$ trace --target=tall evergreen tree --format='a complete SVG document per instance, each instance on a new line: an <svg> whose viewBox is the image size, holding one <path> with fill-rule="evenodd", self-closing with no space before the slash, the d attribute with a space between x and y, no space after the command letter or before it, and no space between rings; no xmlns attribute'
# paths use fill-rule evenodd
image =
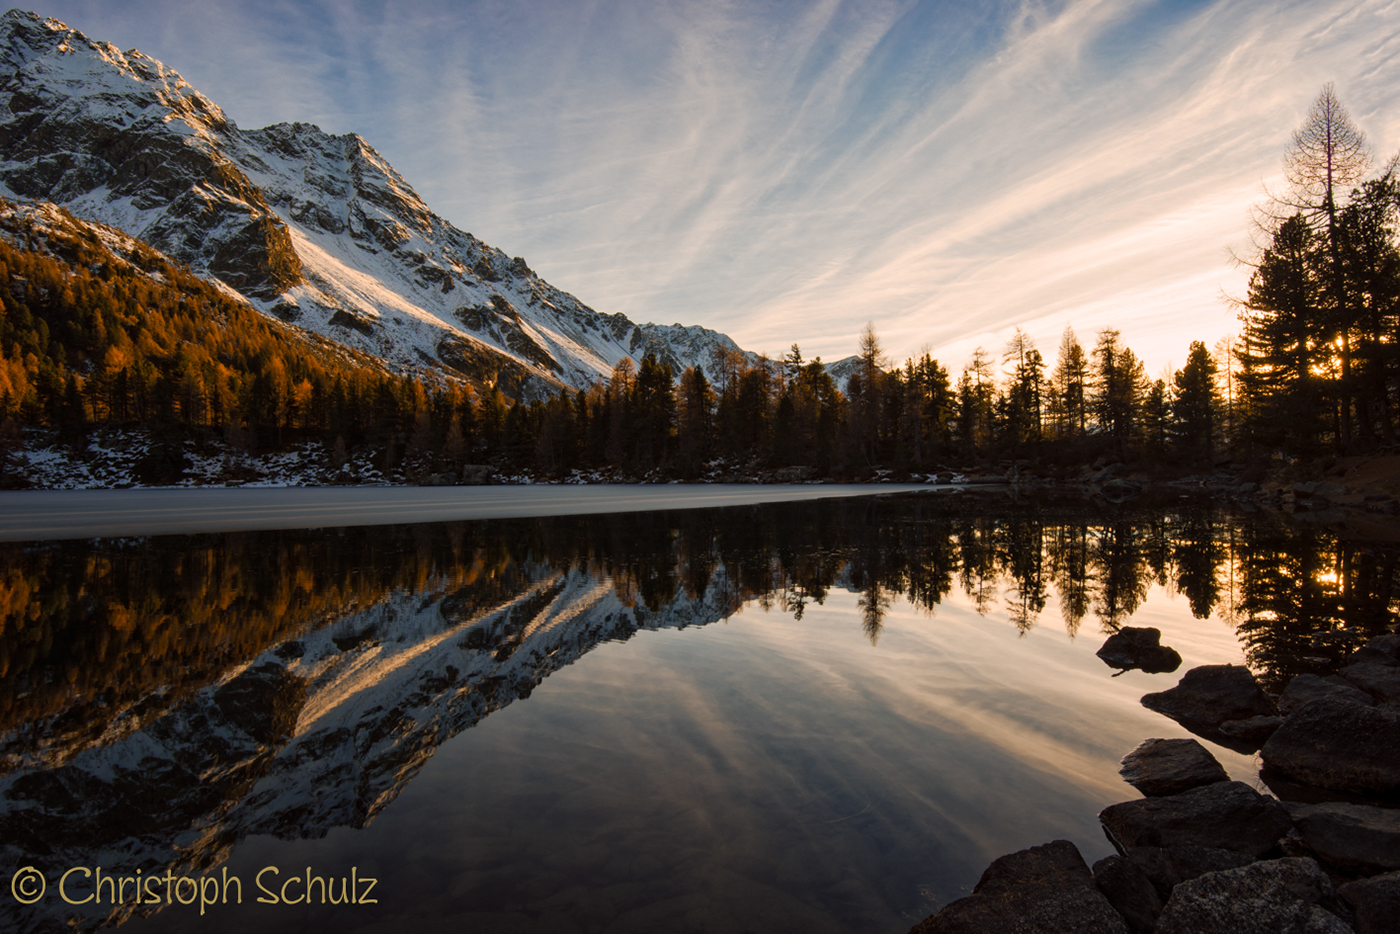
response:
<svg viewBox="0 0 1400 934"><path fill-rule="evenodd" d="M1172 411L1176 438L1183 450L1196 455L1209 457L1213 452L1218 419L1219 401L1216 381L1217 365L1203 343L1197 340L1191 344L1186 365L1174 374Z"/></svg>

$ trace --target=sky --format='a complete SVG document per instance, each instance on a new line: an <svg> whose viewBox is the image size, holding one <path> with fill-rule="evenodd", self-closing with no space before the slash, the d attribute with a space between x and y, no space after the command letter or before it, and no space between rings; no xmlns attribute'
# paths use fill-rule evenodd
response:
<svg viewBox="0 0 1400 934"><path fill-rule="evenodd" d="M582 0L397 2L290 0L55 0L36 9L90 35L158 58L211 98L242 128L300 119L334 133L357 132L388 158L438 215L511 255L600 312L660 323L699 324L727 333L747 349L779 356L796 342L806 358L836 359L856 352L860 331L871 322L893 364L927 350L957 374L978 345L998 356L1019 326L1052 364L1066 326L1089 348L1100 328L1115 327L1155 377L1183 364L1190 341L1213 343L1239 329L1231 299L1245 296L1252 253L1251 208L1282 187L1282 157L1314 98L1329 81L1382 164L1400 148L1400 2L1069 0L1001 3L972 0Z"/></svg>

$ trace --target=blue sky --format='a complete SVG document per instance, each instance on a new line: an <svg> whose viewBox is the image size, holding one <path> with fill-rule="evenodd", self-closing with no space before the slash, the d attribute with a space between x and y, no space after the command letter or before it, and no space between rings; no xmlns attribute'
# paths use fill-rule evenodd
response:
<svg viewBox="0 0 1400 934"><path fill-rule="evenodd" d="M1249 210L1278 179L1283 150L1323 84L1330 81L1383 162L1400 146L1400 3L1098 0L978 4L975 0L499 2L163 2L71 0L35 8L96 38L139 49L173 67L246 128L299 119L333 132L359 132L391 161L440 215L505 251L598 310L661 323L702 324L728 333L748 349L779 355L795 340L808 358L853 354L860 329L871 320L894 361L928 349L956 373L979 344L998 353L1017 325L1053 360L1062 330L1071 324L1087 347L1100 327L1117 327L1154 376L1184 360L1190 340L1215 341L1238 327L1222 295L1243 295L1249 272L1229 258L1250 248Z"/></svg>

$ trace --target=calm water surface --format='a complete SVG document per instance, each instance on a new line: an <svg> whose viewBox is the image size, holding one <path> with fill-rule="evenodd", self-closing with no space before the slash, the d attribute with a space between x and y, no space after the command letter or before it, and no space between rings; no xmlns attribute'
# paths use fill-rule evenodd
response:
<svg viewBox="0 0 1400 934"><path fill-rule="evenodd" d="M0 853L6 878L25 865L41 870L49 888L29 907L0 890L0 917L7 930L81 930L119 923L125 931L345 930L594 931L900 931L969 889L995 855L1058 838L1072 839L1091 862L1109 852L1096 811L1136 794L1116 776L1119 759L1146 737L1190 735L1137 703L1199 663L1246 663L1275 688L1294 672L1331 670L1352 645L1395 621L1397 551L1282 520L1201 510L1032 505L1006 511L921 495L681 511L318 530L0 544ZM1117 673L1093 656L1107 634L1124 625L1155 625L1185 659L1177 674ZM114 878L158 875L159 905L112 904L65 904L57 888L64 870L98 868ZM1259 786L1254 755L1210 745L1232 776ZM352 872L377 903L332 906ZM296 900L311 883L313 905L259 904L258 872L267 890ZM93 878L79 871L63 890L76 900L94 893ZM170 893L192 898L198 879L217 904L165 904Z"/></svg>

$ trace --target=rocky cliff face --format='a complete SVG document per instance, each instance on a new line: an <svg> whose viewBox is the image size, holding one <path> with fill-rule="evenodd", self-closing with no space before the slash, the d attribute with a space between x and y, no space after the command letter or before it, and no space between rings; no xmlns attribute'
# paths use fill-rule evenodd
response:
<svg viewBox="0 0 1400 934"><path fill-rule="evenodd" d="M50 20L12 11L0 23L0 179L16 196L61 203L122 228L172 256L206 271L255 298L269 298L301 282L300 264L287 229L246 175L223 154L223 140L233 129L221 110L162 64L135 51L124 53Z"/></svg>
<svg viewBox="0 0 1400 934"><path fill-rule="evenodd" d="M302 122L243 132L215 104L154 58L93 40L55 20L12 10L0 18L0 188L17 197L61 204L78 217L115 226L234 289L261 310L404 367L434 365L456 370L477 385L528 398L605 378L622 358L654 353L678 372L688 365L708 366L715 348L739 349L727 336L699 327L636 324L622 315L602 315L539 278L521 257L512 258L439 218L386 160L358 135L333 136Z"/></svg>

